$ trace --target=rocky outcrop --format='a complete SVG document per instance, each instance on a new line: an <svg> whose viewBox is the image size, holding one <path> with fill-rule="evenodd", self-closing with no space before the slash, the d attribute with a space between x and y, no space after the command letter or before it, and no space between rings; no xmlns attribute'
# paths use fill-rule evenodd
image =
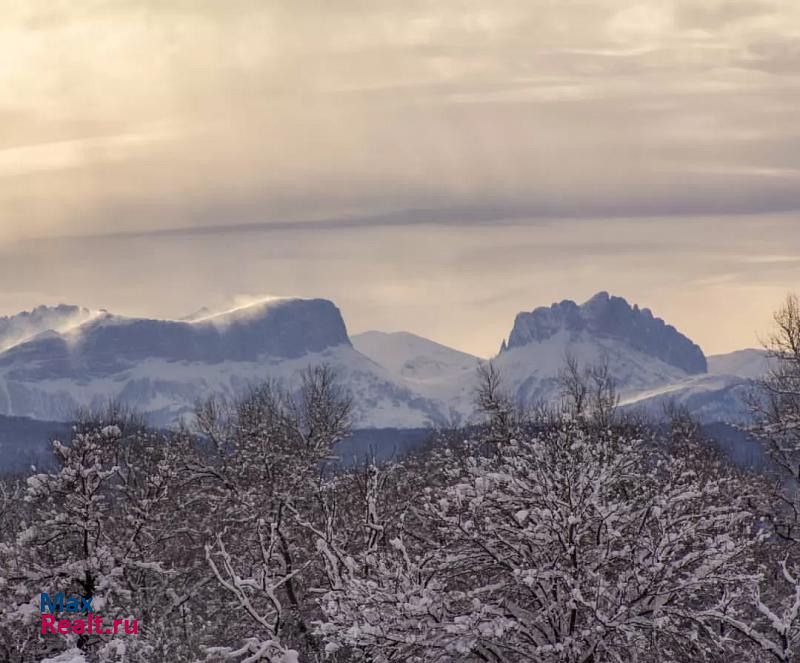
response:
<svg viewBox="0 0 800 663"><path fill-rule="evenodd" d="M700 347L663 320L654 316L649 309L630 305L624 298L611 296L606 292L600 292L582 305L569 300L517 314L507 345L507 350L546 340L563 331L576 334L586 332L595 337L615 339L642 353L651 356L691 374L707 373L707 361Z"/></svg>

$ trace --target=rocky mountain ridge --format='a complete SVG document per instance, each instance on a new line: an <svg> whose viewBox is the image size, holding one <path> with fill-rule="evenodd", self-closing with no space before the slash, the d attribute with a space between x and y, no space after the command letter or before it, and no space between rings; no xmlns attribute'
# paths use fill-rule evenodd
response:
<svg viewBox="0 0 800 663"><path fill-rule="evenodd" d="M119 400L147 414L157 425L169 425L190 416L196 402L216 393L231 397L268 378L291 383L305 367L322 363L331 365L354 396L358 426L412 428L470 422L473 415L478 358L410 333L369 332L349 337L341 312L331 301L320 299L271 299L217 314L204 310L183 320L133 318L63 306L33 316L39 323L25 327L33 333L0 353L0 414L67 421L78 407L95 407L110 399ZM517 315L505 348L492 360L503 373L507 389L522 403L557 402L559 391L558 375L569 355L584 365L605 361L616 380L624 407L660 409L668 398L682 402L706 420L730 419L739 413L738 399L748 380L761 370L757 350L714 359L709 363L698 346L649 311L603 292L580 305L568 300ZM41 330L53 319L53 329Z"/></svg>

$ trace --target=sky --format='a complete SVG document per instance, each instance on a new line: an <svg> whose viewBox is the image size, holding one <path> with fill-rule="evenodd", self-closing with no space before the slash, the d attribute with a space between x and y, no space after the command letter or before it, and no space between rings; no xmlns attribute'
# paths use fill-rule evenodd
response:
<svg viewBox="0 0 800 663"><path fill-rule="evenodd" d="M179 316L205 305L218 308L247 295L328 296L340 306L350 330L409 330L483 356L493 355L518 311L607 290L651 308L712 353L757 345L783 295L800 287L800 4L793 0L482 0L336 0L0 0L0 314L62 301L138 315Z"/></svg>

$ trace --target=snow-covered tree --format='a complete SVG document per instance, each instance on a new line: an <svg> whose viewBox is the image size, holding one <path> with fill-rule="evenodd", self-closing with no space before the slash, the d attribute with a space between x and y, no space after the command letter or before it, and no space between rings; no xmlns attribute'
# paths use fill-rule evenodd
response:
<svg viewBox="0 0 800 663"><path fill-rule="evenodd" d="M190 470L193 480L204 487L210 503L210 516L215 532L205 547L205 555L222 595L219 604L222 610L235 611L242 616L234 626L228 625L209 652L212 657L237 660L288 663L304 652L310 653L318 649L310 621L317 610L312 590L315 586L316 554L312 540L298 523L298 519L317 520L318 494L326 480L322 475L322 464L331 454L331 447L348 432L350 400L336 382L333 372L325 366L305 371L298 391L288 391L275 384L266 384L231 405L210 400L199 412L200 431L215 444L216 457L198 461Z"/></svg>
<svg viewBox="0 0 800 663"><path fill-rule="evenodd" d="M722 470L698 472L689 458L670 455L623 425L602 428L609 411L603 411L601 420L569 416L532 429L517 438L497 439L504 422L490 422L488 429L495 453L480 453L486 446L478 442L466 463L452 464L450 485L427 491L418 502L419 527L403 531L382 548L351 554L329 534L318 536L332 587L322 600L326 618L320 627L332 650L346 648L369 661L537 661L582 662L646 660L725 660L732 648L749 646L721 632L719 620L708 613L726 593L750 581L749 563L757 538L753 536L753 520L737 477ZM504 408L488 408L492 415Z"/></svg>
<svg viewBox="0 0 800 663"><path fill-rule="evenodd" d="M766 488L758 503L768 526L764 531L770 538L770 545L764 547L760 581L749 590L745 610L741 602L731 606L726 614L727 623L750 640L773 660L784 662L800 660L800 301L796 295L790 295L774 316L775 330L765 345L772 369L759 382L760 389L751 401L756 421L749 432L766 447L772 462L765 482Z"/></svg>
<svg viewBox="0 0 800 663"><path fill-rule="evenodd" d="M55 473L34 475L28 479L25 500L36 506L30 511L31 519L19 533L15 542L16 574L13 578L20 603L17 613L21 618L18 628L43 641L46 648L53 648L53 639L63 639L65 646L88 649L90 636L72 634L50 638L39 637L34 621L38 616L39 592L76 594L92 602L93 610L101 610L125 593L122 572L115 555L113 536L109 528L113 506L110 497L110 488L120 468L117 463L117 444L121 436L120 428L114 424L99 429L77 431L71 443L54 442L54 451L60 466Z"/></svg>
<svg viewBox="0 0 800 663"><path fill-rule="evenodd" d="M558 408L523 410L504 392L501 377L492 365L483 366L478 403L486 423L444 433L427 451L389 463L335 468L330 462L333 445L348 432L350 401L327 367L309 370L294 391L269 382L230 404L214 398L198 408L196 431L155 432L114 411L77 423L70 441L53 445L59 468L22 481L0 481L0 654L0 663L55 661L158 663L170 661L257 663L521 662L566 663L796 662L800 645L800 573L790 465L775 464L785 473L773 483L732 469L705 443L701 429L677 408L667 428L621 414L607 366L584 369L570 360L561 376L562 398ZM80 634L40 637L38 593L60 591L88 598L103 616L139 619L139 633L130 639ZM793 408L791 355L786 351L755 432L792 460Z"/></svg>
<svg viewBox="0 0 800 663"><path fill-rule="evenodd" d="M0 619L0 627L16 633L25 640L16 647L45 655L75 648L100 660L150 661L167 646L162 627L172 621L174 608L168 598L185 580L180 560L182 529L176 526L181 517L176 507L177 470L165 437L145 430L137 421L112 409L102 415L77 422L70 442L53 442L58 470L29 477L24 495L25 508L14 540L5 542L3 582L7 583L9 600ZM39 593L77 595L90 602L93 611L107 619L137 620L137 636L124 645L111 634L41 634L39 597Z"/></svg>

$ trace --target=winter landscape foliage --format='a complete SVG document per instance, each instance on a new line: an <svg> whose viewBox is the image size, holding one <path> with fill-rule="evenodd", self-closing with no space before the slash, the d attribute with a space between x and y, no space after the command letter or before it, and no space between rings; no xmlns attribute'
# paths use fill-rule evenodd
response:
<svg viewBox="0 0 800 663"><path fill-rule="evenodd" d="M752 435L767 447L773 461L767 473L738 470L718 454L683 407L671 408L668 426L652 424L646 414L620 408L616 380L607 365L568 360L558 375L558 401L521 405L506 390L503 372L491 363L480 367L475 393L476 424L441 431L426 451L380 465L369 460L346 468L331 462L333 446L349 434L354 402L329 366L308 366L295 390L270 381L235 399L210 398L198 406L191 424L170 432L149 428L134 414L115 406L78 416L70 439L53 444L58 469L0 483L0 661L53 663L205 661L251 663L347 662L542 663L800 661L800 305L791 296L776 315L776 331L768 346L774 368L751 393ZM140 620L138 636L40 635L38 603L42 591L81 595L107 616ZM703 369L693 347L678 343L684 364ZM540 334L541 322L527 317L524 333ZM514 339L501 355L516 351Z"/></svg>

